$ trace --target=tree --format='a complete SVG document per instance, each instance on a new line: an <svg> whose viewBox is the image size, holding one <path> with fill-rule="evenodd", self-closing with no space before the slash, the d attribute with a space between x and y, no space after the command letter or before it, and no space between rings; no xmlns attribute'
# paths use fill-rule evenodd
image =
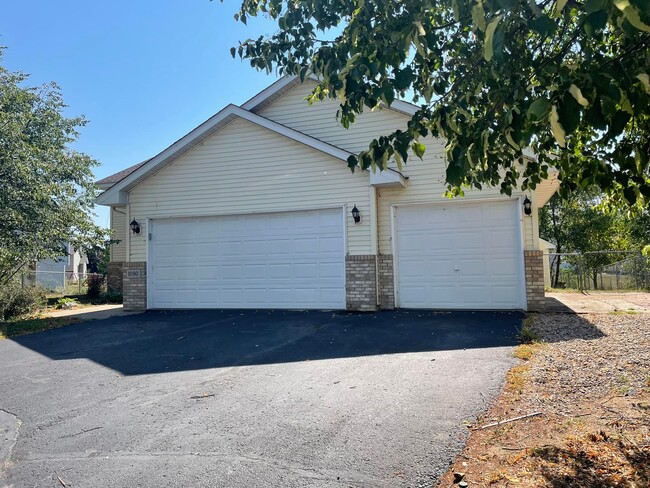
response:
<svg viewBox="0 0 650 488"><path fill-rule="evenodd" d="M540 237L555 243L557 253L580 253L579 262L582 267L591 270L594 289L598 288L597 280L597 270L620 258L615 254L588 254L601 251L641 250L649 237L645 233L650 231L647 209L628 212L625 208L612 208L603 206L603 195L591 188L586 190L573 192L567 196L554 195L546 206L539 210ZM558 287L560 269L562 260L559 255L553 261L552 286Z"/></svg>
<svg viewBox="0 0 650 488"><path fill-rule="evenodd" d="M91 214L96 194L91 168L98 164L88 156L72 150L68 146L78 138L77 128L86 123L82 117L67 118L62 115L65 106L57 85L53 83L38 87L23 86L28 76L21 72L10 72L0 64L0 210L0 286L4 286L25 266L37 260L65 255L65 243L70 243L78 250L96 243L105 237L105 232L93 223Z"/></svg>
<svg viewBox="0 0 650 488"><path fill-rule="evenodd" d="M348 159L350 168L384 167L393 157L400 166L413 153L420 158L426 149L420 140L429 134L446 139L448 193L462 195L464 187L498 186L508 196L515 187L535 188L552 167L559 169L563 192L595 185L616 202L650 203L650 1L640 0L244 0L236 19L245 23L250 16L265 15L278 22L279 31L269 36L246 40L230 52L248 60L254 68L302 77L314 76L320 81L308 101L341 98L338 116L342 125L348 127L364 109L371 109L409 96L420 108L405 127L371 141L368 150ZM519 166L524 148L531 148L539 160Z"/></svg>

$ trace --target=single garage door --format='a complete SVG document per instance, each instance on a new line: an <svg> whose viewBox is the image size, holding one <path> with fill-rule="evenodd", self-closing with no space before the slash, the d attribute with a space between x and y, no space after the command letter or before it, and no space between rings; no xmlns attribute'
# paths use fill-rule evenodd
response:
<svg viewBox="0 0 650 488"><path fill-rule="evenodd" d="M160 219L150 220L148 308L228 308L345 309L344 221L341 208L324 210L215 217Z"/></svg>
<svg viewBox="0 0 650 488"><path fill-rule="evenodd" d="M408 206L395 208L396 228L397 298L398 306L406 308L459 309L525 309L525 296L520 221L517 200L487 203L453 203L431 206Z"/></svg>

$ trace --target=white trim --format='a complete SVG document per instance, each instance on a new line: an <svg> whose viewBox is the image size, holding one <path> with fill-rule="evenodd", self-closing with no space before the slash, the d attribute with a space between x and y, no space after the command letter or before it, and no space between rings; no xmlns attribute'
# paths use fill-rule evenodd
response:
<svg viewBox="0 0 650 488"><path fill-rule="evenodd" d="M523 203L522 194L516 199L518 200L517 205L518 209L520 237L519 244L519 254L520 278L522 281L522 285L520 295L523 305L523 310L527 311L528 308L526 292L526 278L525 265L524 248L525 250L524 225L523 218L528 217L523 214Z"/></svg>
<svg viewBox="0 0 650 488"><path fill-rule="evenodd" d="M113 235L113 219L114 207L113 206L109 207L110 212L109 215L109 228L111 232L111 240L114 236ZM109 250L109 262L113 262L114 260L113 256L114 254L114 248L115 244L111 244Z"/></svg>
<svg viewBox="0 0 650 488"><path fill-rule="evenodd" d="M150 299L150 295L152 287L150 282L152 274L152 261L150 258L150 248L152 240L148 237L152 234L152 220L147 217L145 220L146 232L146 236L147 242L145 248L145 260L146 264L145 268L146 278L146 302L147 304L146 309L149 309Z"/></svg>
<svg viewBox="0 0 650 488"><path fill-rule="evenodd" d="M378 249L378 222L377 199L377 189L373 186L369 186L369 195L370 205L369 212L370 234L370 254L377 255Z"/></svg>
<svg viewBox="0 0 650 488"><path fill-rule="evenodd" d="M158 171L221 129L236 117L243 119L338 159L346 162L351 153L268 119L247 111L234 105L228 106L154 157L100 195L95 202L101 205L112 205L125 202L126 192Z"/></svg>
<svg viewBox="0 0 650 488"><path fill-rule="evenodd" d="M125 205L126 221L125 223L126 227L126 235L125 242L126 248L125 263L131 263L131 254L130 243L131 237L130 220L130 205Z"/></svg>
<svg viewBox="0 0 650 488"><path fill-rule="evenodd" d="M258 107L274 97L280 92L284 91L291 88L299 83L299 77L295 76L286 76L276 81L241 105L241 109L252 111L258 108Z"/></svg>
<svg viewBox="0 0 650 488"><path fill-rule="evenodd" d="M403 188L407 186L406 179L401 172L386 168L388 169L382 171L378 170L373 171L369 171L370 175L370 185L380 188Z"/></svg>
<svg viewBox="0 0 650 488"><path fill-rule="evenodd" d="M394 302L395 308L399 308L398 280L397 254L398 250L397 248L396 231L396 205L392 204L390 206L391 241L391 248L393 255L393 278Z"/></svg>
<svg viewBox="0 0 650 488"><path fill-rule="evenodd" d="M498 202L502 202L518 200L524 193L509 197L506 196L482 197L473 198L471 197L453 198L442 201L430 202L432 201L419 201L399 203L391 203L390 205L397 207L416 206L429 206L455 204L468 204L479 203Z"/></svg>

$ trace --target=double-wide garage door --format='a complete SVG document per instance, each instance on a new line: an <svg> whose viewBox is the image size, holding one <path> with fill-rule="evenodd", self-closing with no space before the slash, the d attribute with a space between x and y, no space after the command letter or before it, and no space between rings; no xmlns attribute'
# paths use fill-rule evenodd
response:
<svg viewBox="0 0 650 488"><path fill-rule="evenodd" d="M342 209L213 217L160 219L150 220L148 308L234 308L345 309L345 271L344 222Z"/></svg>
<svg viewBox="0 0 650 488"><path fill-rule="evenodd" d="M480 203L452 203L440 205L395 207L396 226L397 302L399 307L407 308L460 309L525 309L525 292L520 220L517 200Z"/></svg>

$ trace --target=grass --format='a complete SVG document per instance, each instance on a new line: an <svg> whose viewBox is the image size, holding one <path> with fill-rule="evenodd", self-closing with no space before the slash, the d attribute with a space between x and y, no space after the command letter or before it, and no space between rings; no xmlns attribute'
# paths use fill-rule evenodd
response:
<svg viewBox="0 0 650 488"><path fill-rule="evenodd" d="M543 347L543 343L531 343L529 344L522 344L516 347L513 352L513 355L515 358L527 361L531 359L533 355Z"/></svg>
<svg viewBox="0 0 650 488"><path fill-rule="evenodd" d="M527 381L528 374L530 370L530 364L525 363L514 367L509 370L506 377L506 386L508 390L516 392L520 394L522 393Z"/></svg>
<svg viewBox="0 0 650 488"><path fill-rule="evenodd" d="M17 319L6 322L0 322L0 340L47 330L59 328L79 322L80 318L68 317L41 317L37 316L20 319Z"/></svg>

